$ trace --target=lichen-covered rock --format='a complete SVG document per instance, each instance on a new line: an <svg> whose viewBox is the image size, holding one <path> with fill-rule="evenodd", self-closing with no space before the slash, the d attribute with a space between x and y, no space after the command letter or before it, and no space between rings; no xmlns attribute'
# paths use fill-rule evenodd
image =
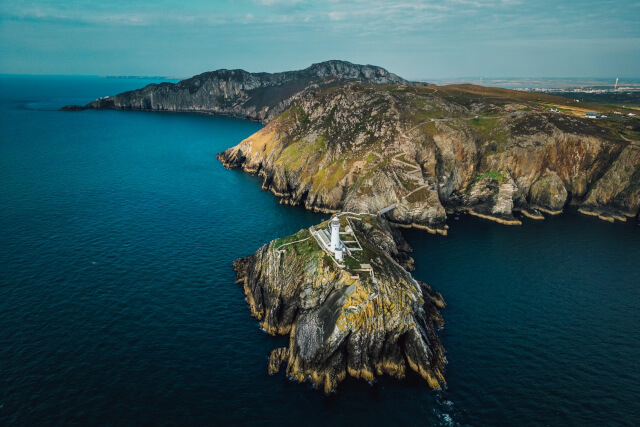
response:
<svg viewBox="0 0 640 427"><path fill-rule="evenodd" d="M480 177L471 187L470 195L467 200L473 207L469 212L474 215L484 218L491 219L498 222L509 225L521 225L520 221L512 217L512 213L514 205L514 197L517 187L513 179L509 176L505 176L501 173L497 173L495 177L491 174Z"/></svg>
<svg viewBox="0 0 640 427"><path fill-rule="evenodd" d="M273 350L270 355L269 360L268 372L271 376L276 373L280 370L282 363L289 357L289 352L288 348L284 347L282 348L278 348Z"/></svg>
<svg viewBox="0 0 640 427"><path fill-rule="evenodd" d="M408 246L399 233L391 228L383 218L367 215L342 214L340 218L342 230L354 231L341 237L352 250L345 256L344 265L340 266L320 245L310 230L302 230L294 235L274 241L262 247L252 256L237 260L234 264L238 279L243 285L252 314L260 321L262 327L270 334L289 334L289 347L273 350L269 362L269 373L277 372L281 364L285 362L287 374L297 381L309 381L329 394L347 375L372 381L375 376L386 374L403 377L408 369L416 371L435 389L444 384L444 350L435 331L444 324L438 309L444 307L442 296L423 283L417 281L399 264L411 265L412 261L406 253ZM324 222L317 229L328 227Z"/></svg>
<svg viewBox="0 0 640 427"><path fill-rule="evenodd" d="M623 220L627 217L637 216L640 208L640 145L633 144L626 147L604 175L590 191L581 207L580 212L592 215L597 215L603 219L611 221L612 219Z"/></svg>
<svg viewBox="0 0 640 427"><path fill-rule="evenodd" d="M638 214L638 143L629 138L640 138L640 120L633 118L602 122L561 114L549 113L539 102L568 103L573 102L559 97L466 85L439 87L350 85L304 95L287 111L254 135L217 156L226 167L240 167L263 177L263 188L281 197L283 202L322 212L350 211L375 213L390 205L397 206L385 216L398 225L418 227L446 235L446 211L464 211L506 224L521 224L513 212L523 211L527 216L543 219L542 213L559 213L567 203L580 207L581 212L618 219ZM528 110L513 114L504 112L515 105Z"/></svg>
<svg viewBox="0 0 640 427"><path fill-rule="evenodd" d="M530 192L530 201L531 205L546 212L550 212L555 213L562 210L566 202L568 194L563 182L559 177L556 172L551 171L547 171L544 175L537 180L531 187Z"/></svg>

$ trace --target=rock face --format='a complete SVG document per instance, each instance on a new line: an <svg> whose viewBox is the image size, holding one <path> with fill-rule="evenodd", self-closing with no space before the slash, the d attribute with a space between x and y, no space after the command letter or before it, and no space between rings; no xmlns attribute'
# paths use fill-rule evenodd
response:
<svg viewBox="0 0 640 427"><path fill-rule="evenodd" d="M251 137L218 155L225 166L259 174L263 179L263 188L281 197L284 204L302 204L309 209L325 212L349 211L373 213L393 204L397 207L386 215L394 223L446 234L446 212L464 211L507 224L521 224L513 213L521 211L543 219L536 210L551 214L560 212L566 204L578 206L582 212L621 220L638 215L640 208L640 142L640 120L628 118L597 121L549 112L548 105L574 102L564 98L468 85L438 87L349 85L303 95L292 107Z"/></svg>
<svg viewBox="0 0 640 427"><path fill-rule="evenodd" d="M237 117L266 123L280 114L304 93L342 84L351 81L359 81L374 84L412 84L380 67L369 65L359 65L336 60L315 64L303 70L277 73L252 73L242 70L219 70L201 74L175 84L171 83L151 84L143 88L96 100L86 105L84 109L118 109L197 112ZM67 106L62 110L77 110L80 106Z"/></svg>
<svg viewBox="0 0 640 427"><path fill-rule="evenodd" d="M531 186L530 193L530 201L533 206L541 210L548 212L556 212L562 210L567 200L568 194L563 182L556 172L548 171L543 175Z"/></svg>
<svg viewBox="0 0 640 427"><path fill-rule="evenodd" d="M400 263L408 267L413 261L405 252L410 249L398 231L393 229L384 219L370 215L341 214L341 230L353 231L340 236L351 249L341 267L313 235L329 226L327 222L284 238L275 240L259 249L254 255L236 260L234 266L238 280L243 286L252 313L268 333L290 335L288 347L275 349L271 354L268 369L270 373L276 373L284 362L288 376L301 382L309 381L329 394L347 375L371 381L375 376L386 374L403 377L408 369L415 371L434 388L439 388L444 382L443 370L445 365L444 350L436 333L443 321L438 309L444 307L442 296L425 284L415 280Z"/></svg>
<svg viewBox="0 0 640 427"><path fill-rule="evenodd" d="M605 173L590 190L580 208L581 212L592 215L597 215L602 219L610 221L617 220L624 220L624 216L631 217L637 212L640 201L640 145L631 144L622 151L621 155L616 158Z"/></svg>

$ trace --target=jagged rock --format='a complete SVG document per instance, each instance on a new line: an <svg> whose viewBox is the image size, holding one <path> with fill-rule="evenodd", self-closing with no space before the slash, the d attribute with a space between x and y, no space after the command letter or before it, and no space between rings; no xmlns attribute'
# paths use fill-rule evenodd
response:
<svg viewBox="0 0 640 427"><path fill-rule="evenodd" d="M628 145L603 176L591 189L580 209L584 214L597 215L602 219L610 221L615 220L623 221L628 217L637 216L640 205L640 145Z"/></svg>
<svg viewBox="0 0 640 427"><path fill-rule="evenodd" d="M530 191L530 203L536 208L549 213L554 213L562 211L568 197L568 193L563 182L555 172L548 171L532 185Z"/></svg>
<svg viewBox="0 0 640 427"><path fill-rule="evenodd" d="M282 363L289 357L289 353L288 348L284 347L282 348L278 348L273 350L270 355L269 360L268 372L271 376L276 373L280 370Z"/></svg>
<svg viewBox="0 0 640 427"><path fill-rule="evenodd" d="M440 388L444 381L444 349L435 331L444 324L438 309L444 307L442 296L423 283L417 281L397 262L412 263L405 251L409 246L397 231L392 229L384 219L375 216L344 214L340 216L342 230L351 228L354 233L341 236L347 242L358 241L362 249L345 256L344 266L340 266L320 245L307 229L265 245L252 256L234 261L234 268L243 287L252 313L269 334L289 334L289 347L273 350L269 360L269 373L277 372L284 361L289 377L301 382L309 381L329 394L348 375L370 381L376 376L386 374L403 377L408 369L414 370L434 388ZM345 243L353 248L359 247L354 243ZM318 229L328 227L325 221Z"/></svg>
<svg viewBox="0 0 640 427"><path fill-rule="evenodd" d="M522 223L512 216L514 196L517 186L512 178L499 173L496 178L490 177L484 177L476 181L471 187L471 192L468 201L474 207L468 211L473 215L492 220L508 225L519 225Z"/></svg>

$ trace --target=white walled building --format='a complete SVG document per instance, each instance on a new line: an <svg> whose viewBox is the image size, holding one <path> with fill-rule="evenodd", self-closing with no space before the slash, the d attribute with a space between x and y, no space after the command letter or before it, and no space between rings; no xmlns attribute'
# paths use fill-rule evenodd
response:
<svg viewBox="0 0 640 427"><path fill-rule="evenodd" d="M332 254L338 262L342 262L344 259L344 253L346 248L340 237L340 220L336 215L329 223L328 229L318 230L317 235L319 242L323 245L326 250Z"/></svg>

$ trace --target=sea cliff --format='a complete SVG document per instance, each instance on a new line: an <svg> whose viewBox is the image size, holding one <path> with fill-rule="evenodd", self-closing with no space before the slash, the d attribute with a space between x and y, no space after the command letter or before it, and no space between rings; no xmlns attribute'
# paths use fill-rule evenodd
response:
<svg viewBox="0 0 640 427"><path fill-rule="evenodd" d="M346 61L333 60L311 65L303 70L274 73L251 73L244 70L230 70L224 69L203 73L176 83L151 84L143 88L97 99L84 106L72 105L62 108L69 111L88 109L109 109L195 112L234 117L267 123L285 110L305 93L357 81L373 84L413 84L378 66L353 64Z"/></svg>
<svg viewBox="0 0 640 427"><path fill-rule="evenodd" d="M380 86L350 84L304 95L290 108L254 135L217 156L227 168L240 168L263 177L263 188L274 193L286 203L322 212L354 211L374 213L392 204L397 207L386 215L394 223L446 234L447 213L462 211L509 225L520 224L519 213L536 218L559 213L568 205L577 206L581 212L610 220L621 220L639 215L640 202L640 120L623 117L598 121L549 111L551 105L561 105L569 111L577 107L575 102L559 97L468 85L438 87Z"/></svg>
<svg viewBox="0 0 640 427"><path fill-rule="evenodd" d="M416 372L434 388L440 388L444 383L444 349L435 330L444 325L439 309L445 306L442 296L424 283L416 281L407 270L414 261L406 254L410 249L398 231L382 218L372 215L340 214L341 238L350 249L341 264L320 243L317 234L328 227L327 222L266 244L251 256L236 260L234 264L238 282L242 284L252 313L267 333L289 335L289 346L272 350L268 369L273 375L284 363L287 376L300 382L309 381L327 393L331 392L347 375L371 381L377 376L387 374L402 378L409 369Z"/></svg>

